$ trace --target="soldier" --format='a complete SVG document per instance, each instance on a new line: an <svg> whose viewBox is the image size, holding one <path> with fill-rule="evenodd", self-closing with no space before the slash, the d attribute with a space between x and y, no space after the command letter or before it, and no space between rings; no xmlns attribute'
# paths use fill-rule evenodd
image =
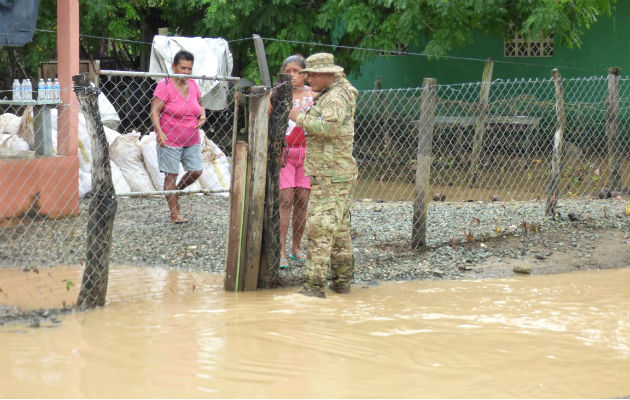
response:
<svg viewBox="0 0 630 400"><path fill-rule="evenodd" d="M308 244L306 265L307 279L300 293L308 296L325 297L323 289L328 275L329 267L331 271L331 289L338 293L349 293L354 268L350 225L350 208L358 172L356 162L352 155L354 135L354 117L358 92L342 74L343 68L334 64L334 56L328 53L318 53L306 58L306 67L300 73L306 73L313 92L322 92L316 97L314 105L306 112L302 112L298 106L289 112L289 118L306 131L306 153L304 167L306 173L311 179L311 193L306 226Z"/></svg>

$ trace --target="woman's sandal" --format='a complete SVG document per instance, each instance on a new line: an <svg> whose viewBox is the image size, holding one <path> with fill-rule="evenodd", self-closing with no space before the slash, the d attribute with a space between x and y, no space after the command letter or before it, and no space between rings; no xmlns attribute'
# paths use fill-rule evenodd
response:
<svg viewBox="0 0 630 400"><path fill-rule="evenodd" d="M306 254L302 253L296 254L298 255L290 254L289 257L291 259L300 262L305 262L306 260Z"/></svg>
<svg viewBox="0 0 630 400"><path fill-rule="evenodd" d="M179 215L176 217L171 216L171 222L175 224L180 224L189 222L188 221L186 218L181 215Z"/></svg>
<svg viewBox="0 0 630 400"><path fill-rule="evenodd" d="M281 259L280 261L279 268L281 269L285 269L289 267L287 259Z"/></svg>

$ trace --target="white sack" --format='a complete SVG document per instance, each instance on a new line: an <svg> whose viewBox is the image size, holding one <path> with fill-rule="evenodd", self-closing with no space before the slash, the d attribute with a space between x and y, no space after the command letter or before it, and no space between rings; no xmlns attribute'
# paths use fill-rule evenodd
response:
<svg viewBox="0 0 630 400"><path fill-rule="evenodd" d="M79 171L79 198L84 198L91 190L92 186L91 173L80 170Z"/></svg>
<svg viewBox="0 0 630 400"><path fill-rule="evenodd" d="M17 135L23 139L29 145L30 149L35 149L34 140L34 134L33 111L33 106L27 106L24 111L22 115L18 129Z"/></svg>
<svg viewBox="0 0 630 400"><path fill-rule="evenodd" d="M119 137L121 134L115 130L107 127L108 126L104 126L104 129L106 138L108 145L112 146L111 145L117 137Z"/></svg>
<svg viewBox="0 0 630 400"><path fill-rule="evenodd" d="M104 94L102 92L98 95L97 102L98 100L99 113L101 117L102 124L106 127L116 130L120 123L120 118L114 107Z"/></svg>
<svg viewBox="0 0 630 400"><path fill-rule="evenodd" d="M20 117L14 114L10 113L5 113L0 116L0 134L14 135L18 134L18 130L20 125L21 119Z"/></svg>
<svg viewBox="0 0 630 400"><path fill-rule="evenodd" d="M9 139L9 138L14 135L8 134L0 133L0 147L4 147L3 145L6 140Z"/></svg>
<svg viewBox="0 0 630 400"><path fill-rule="evenodd" d="M140 135L131 133L122 135L115 139L110 148L110 155L112 160L117 164L130 187L131 191L136 192L147 192L154 191L154 187L148 173L142 160L142 153L138 141Z"/></svg>
<svg viewBox="0 0 630 400"><path fill-rule="evenodd" d="M162 190L164 182L164 174L159 171L156 143L156 136L155 132L150 132L149 134L142 137L139 144L145 167L154 187L158 190Z"/></svg>
<svg viewBox="0 0 630 400"><path fill-rule="evenodd" d="M110 164L112 176L112 179L115 191L116 194L132 192L131 191L130 187L123 175L119 167L110 159Z"/></svg>
<svg viewBox="0 0 630 400"><path fill-rule="evenodd" d="M31 150L27 142L23 139L17 135L9 135L9 137L3 140L2 147L3 147L19 151L27 151Z"/></svg>
<svg viewBox="0 0 630 400"><path fill-rule="evenodd" d="M207 139L202 142L203 146L202 153L203 172L198 181L203 189L214 190L222 190L229 191L231 179L230 166L229 162L226 156L223 152L212 140ZM228 192L224 193L218 193L218 195L224 196L228 196Z"/></svg>
<svg viewBox="0 0 630 400"><path fill-rule="evenodd" d="M169 37L161 35L155 35L153 39L150 61L149 72L166 73L173 74L172 65L175 54L180 50L186 50L192 53L195 57L192 74L196 75L217 76L231 76L233 63L227 40L221 38L181 37ZM207 110L221 110L226 108L229 88L227 81L207 80L194 79L202 91L202 103Z"/></svg>
<svg viewBox="0 0 630 400"><path fill-rule="evenodd" d="M84 115L81 113L79 114L78 135L78 148L79 164L80 170L91 174L92 164L92 147L91 138L87 129L87 126Z"/></svg>

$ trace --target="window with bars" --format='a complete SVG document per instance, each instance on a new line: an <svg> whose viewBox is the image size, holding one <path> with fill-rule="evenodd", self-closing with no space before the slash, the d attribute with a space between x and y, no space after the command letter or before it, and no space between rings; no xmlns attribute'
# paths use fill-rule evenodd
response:
<svg viewBox="0 0 630 400"><path fill-rule="evenodd" d="M548 36L537 41L531 41L527 40L517 33L514 38L514 39L504 42L504 57L552 57L554 54L554 40L553 33Z"/></svg>

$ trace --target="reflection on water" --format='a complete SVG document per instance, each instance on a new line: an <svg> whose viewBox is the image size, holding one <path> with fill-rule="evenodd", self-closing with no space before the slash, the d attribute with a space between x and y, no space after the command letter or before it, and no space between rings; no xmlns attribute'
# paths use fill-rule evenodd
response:
<svg viewBox="0 0 630 400"><path fill-rule="evenodd" d="M630 269L612 270L497 280L387 283L368 288L354 287L350 295L329 294L327 300L297 296L294 289L235 294L223 292L221 277L162 270L113 268L110 295L114 300L104 309L64 316L62 324L32 329L16 326L0 327L0 359L3 365L0 377L0 397L477 397L614 397L630 395ZM150 291L152 300L139 300ZM135 292L138 300L130 301Z"/></svg>

